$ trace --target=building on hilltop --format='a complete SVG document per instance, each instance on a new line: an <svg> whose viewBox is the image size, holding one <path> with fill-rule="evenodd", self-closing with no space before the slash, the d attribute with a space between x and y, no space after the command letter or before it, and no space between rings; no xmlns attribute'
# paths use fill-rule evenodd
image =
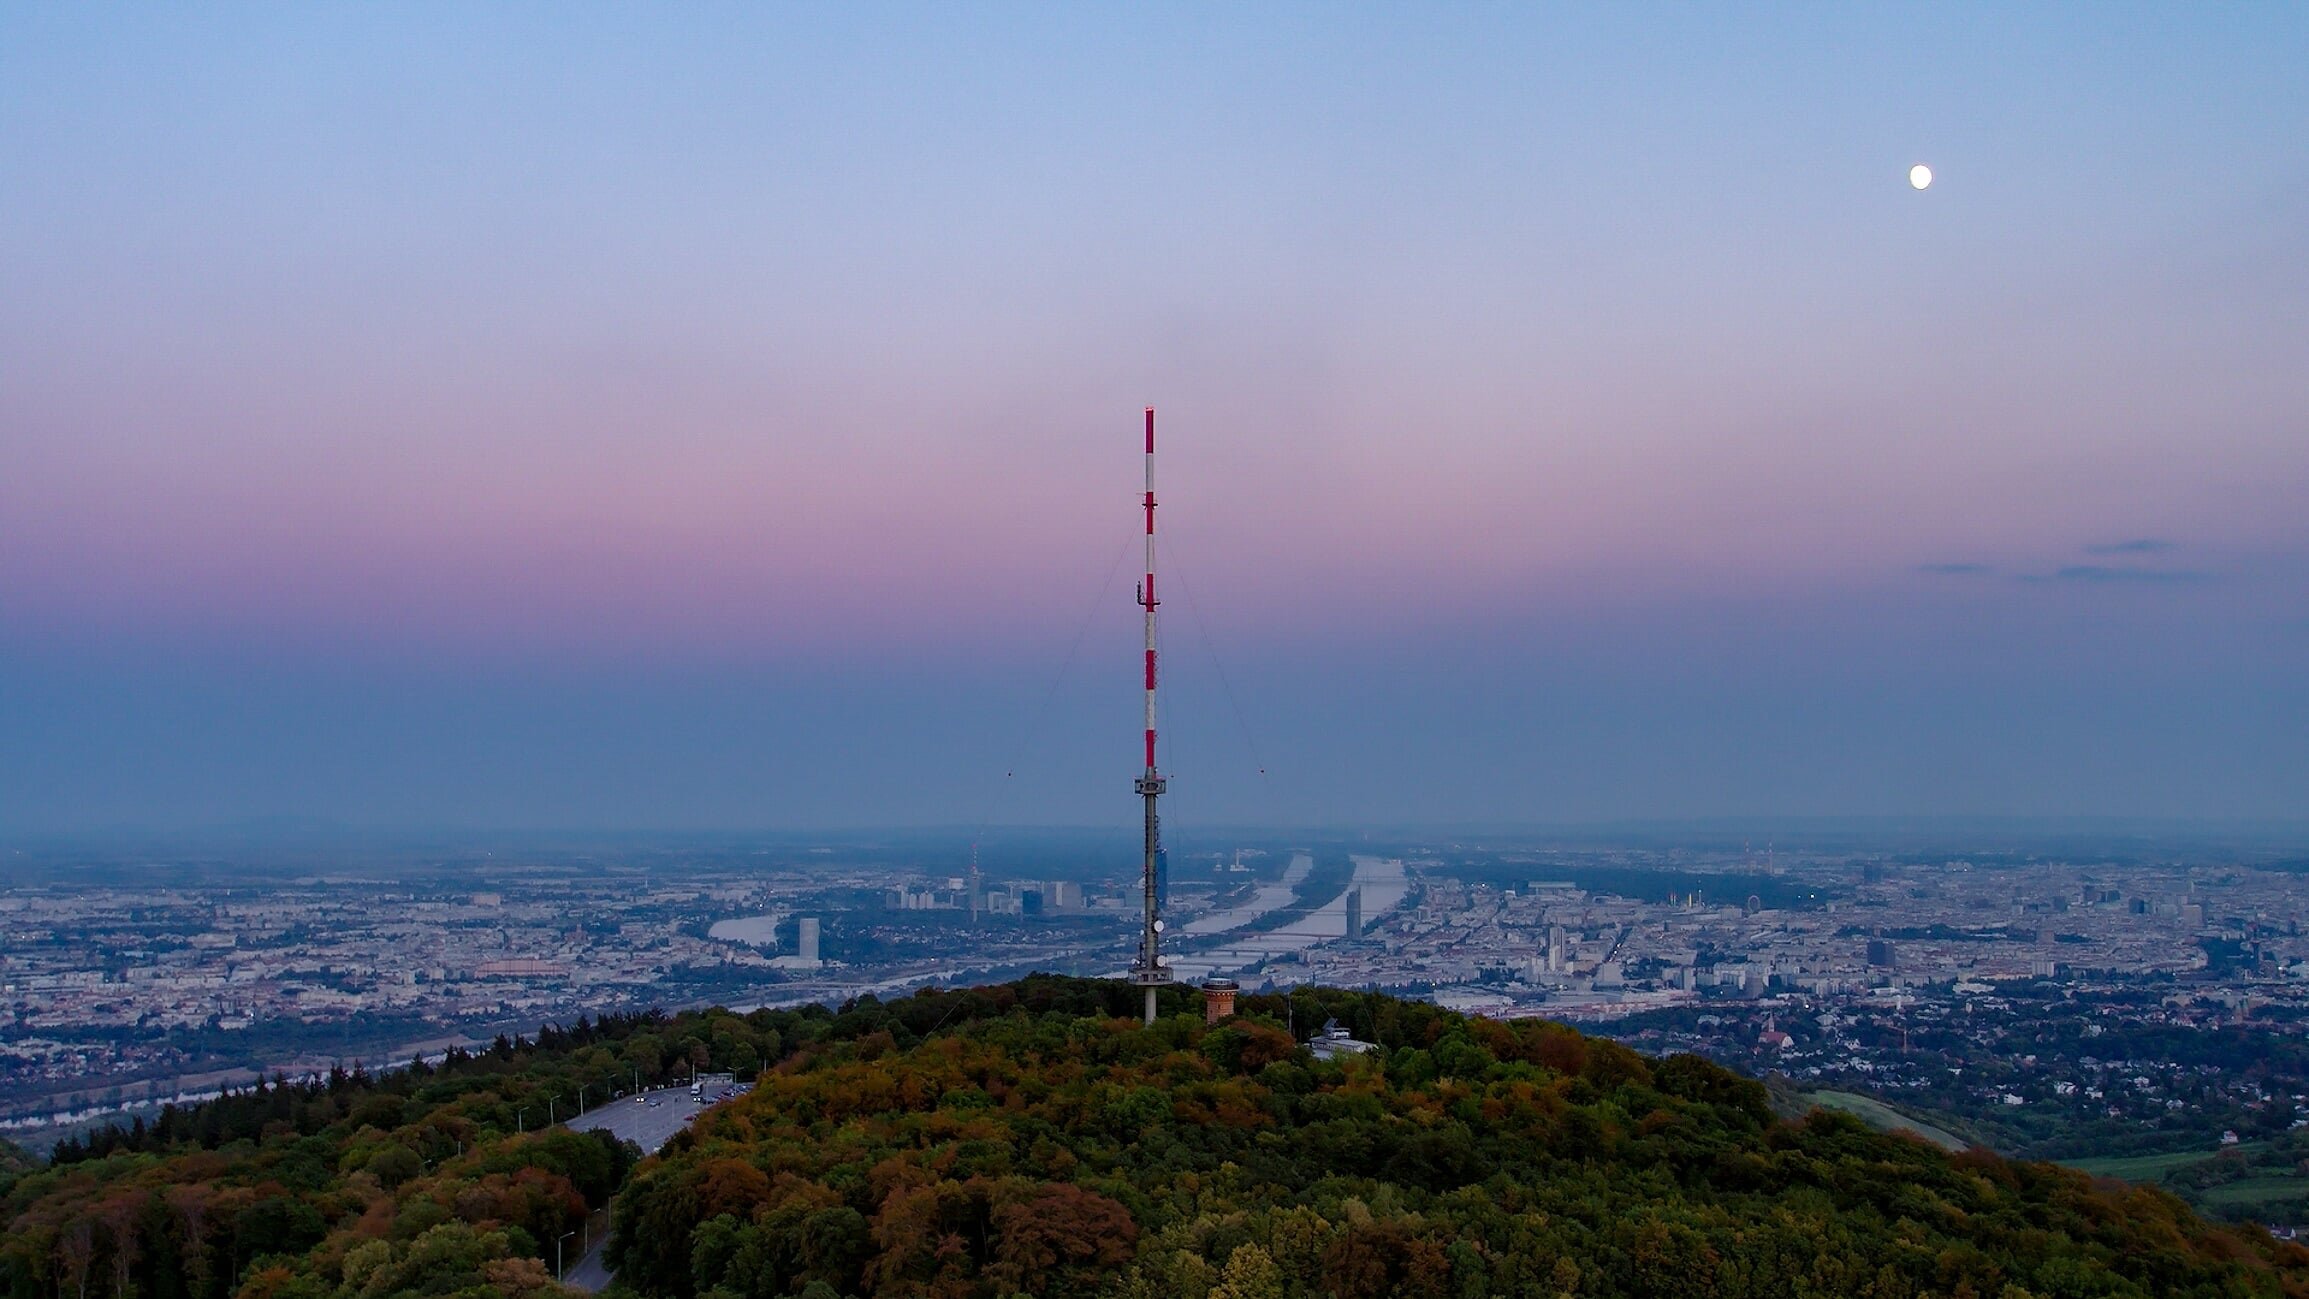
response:
<svg viewBox="0 0 2309 1299"><path fill-rule="evenodd" d="M1342 1056L1363 1054L1377 1049L1376 1044L1355 1039L1348 1030L1334 1018L1327 1021L1319 1035L1306 1045L1318 1060L1334 1059Z"/></svg>
<svg viewBox="0 0 2309 1299"><path fill-rule="evenodd" d="M1214 1024L1234 1014L1239 985L1235 979L1214 976L1203 983L1204 1003L1207 1024Z"/></svg>

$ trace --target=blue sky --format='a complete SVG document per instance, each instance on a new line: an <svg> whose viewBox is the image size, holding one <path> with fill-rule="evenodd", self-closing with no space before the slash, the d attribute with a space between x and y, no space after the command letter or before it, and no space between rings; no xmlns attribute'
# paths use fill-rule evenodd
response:
<svg viewBox="0 0 2309 1299"><path fill-rule="evenodd" d="M1196 605L1168 609L1180 815L1317 823L1864 814L2298 817L2309 780L2309 366L2307 13L2275 5L2227 8L1091 8L17 8L0 16L0 826L40 831L298 816L368 825L753 826L1127 819L1135 701L1127 575L1139 407L1163 409L1165 547Z"/></svg>

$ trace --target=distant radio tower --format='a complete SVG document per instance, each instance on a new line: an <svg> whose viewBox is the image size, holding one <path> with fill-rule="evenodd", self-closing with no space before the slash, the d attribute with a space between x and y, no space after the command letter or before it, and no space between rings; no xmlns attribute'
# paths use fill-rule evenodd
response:
<svg viewBox="0 0 2309 1299"><path fill-rule="evenodd" d="M1143 504L1145 525L1145 574L1137 596L1144 616L1144 768L1134 787L1144 801L1144 860L1143 865L1144 925L1141 950L1132 967L1131 981L1145 988L1145 1023L1156 1021L1158 987L1172 982L1172 972L1161 963L1160 879L1162 862L1158 802L1167 784L1156 766L1157 613L1155 532L1154 449L1155 409L1149 406L1145 411L1145 487Z"/></svg>

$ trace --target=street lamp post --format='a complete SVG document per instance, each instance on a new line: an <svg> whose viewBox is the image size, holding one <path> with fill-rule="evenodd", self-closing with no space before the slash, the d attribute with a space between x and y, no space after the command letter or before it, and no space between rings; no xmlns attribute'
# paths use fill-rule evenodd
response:
<svg viewBox="0 0 2309 1299"><path fill-rule="evenodd" d="M579 1234L573 1230L562 1234L556 1241L556 1281L562 1280L565 1275L563 1253L563 1243L572 1236Z"/></svg>

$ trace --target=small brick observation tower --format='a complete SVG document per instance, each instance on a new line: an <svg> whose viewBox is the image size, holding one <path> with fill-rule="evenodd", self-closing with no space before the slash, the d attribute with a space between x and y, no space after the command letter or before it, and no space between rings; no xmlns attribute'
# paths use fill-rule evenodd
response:
<svg viewBox="0 0 2309 1299"><path fill-rule="evenodd" d="M1235 1003L1239 985L1235 980L1216 976L1202 983L1206 1024L1216 1024L1221 1020L1235 1014Z"/></svg>

